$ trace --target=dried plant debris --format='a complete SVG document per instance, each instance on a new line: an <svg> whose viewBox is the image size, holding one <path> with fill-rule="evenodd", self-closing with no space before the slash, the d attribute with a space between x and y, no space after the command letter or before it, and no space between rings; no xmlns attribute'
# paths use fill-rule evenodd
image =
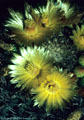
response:
<svg viewBox="0 0 84 120"><path fill-rule="evenodd" d="M9 71L8 67L5 67L1 69L0 72L0 77L3 76L7 76Z"/></svg>
<svg viewBox="0 0 84 120"><path fill-rule="evenodd" d="M14 45L8 44L4 42L3 42L1 43L0 44L0 48L1 48L9 52L15 51Z"/></svg>
<svg viewBox="0 0 84 120"><path fill-rule="evenodd" d="M6 29L2 27L1 26L0 35L0 48L1 48L5 51L9 52L13 52L16 51L17 47L20 47L18 46L22 47L20 46L22 44L16 44L14 36L16 36L10 32L12 31L9 31Z"/></svg>
<svg viewBox="0 0 84 120"><path fill-rule="evenodd" d="M80 120L81 116L82 118L82 112L83 114L82 110L74 110L76 111L72 112L67 120Z"/></svg>

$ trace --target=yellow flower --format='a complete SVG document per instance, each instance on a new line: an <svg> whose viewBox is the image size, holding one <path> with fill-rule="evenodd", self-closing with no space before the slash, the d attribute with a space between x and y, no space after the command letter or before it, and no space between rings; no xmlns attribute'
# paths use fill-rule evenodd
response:
<svg viewBox="0 0 84 120"><path fill-rule="evenodd" d="M42 82L40 86L35 89L32 89L32 93L35 94L36 94L33 98L35 101L35 105L38 105L39 107L43 105L44 104L46 104L46 110L48 111L52 109L58 109L58 108L62 109L65 104L65 100L67 102L69 102L70 98L71 100L74 93L74 89L73 85L74 86L70 78L64 73L62 73L57 71L47 76L47 78L43 83Z"/></svg>
<svg viewBox="0 0 84 120"><path fill-rule="evenodd" d="M13 65L9 65L9 66L11 77L13 77L11 81L11 83L17 83L16 86L17 87L21 87L22 89L26 88L27 89L34 87L34 88L39 85L40 85L40 83L44 81L46 76L47 75L48 75L52 67L52 62L50 56L49 58L49 53L47 50L46 52L44 48L37 47L39 48L36 47L32 48L28 47L27 50L25 48L21 48L21 56L16 54L15 54L13 59L12 60Z"/></svg>
<svg viewBox="0 0 84 120"><path fill-rule="evenodd" d="M73 30L73 36L70 36L71 39L73 39L75 45L77 46L78 50L84 50L84 25L81 26L81 29L77 24L76 30Z"/></svg>
<svg viewBox="0 0 84 120"><path fill-rule="evenodd" d="M60 10L64 13L63 14L61 21L63 25L68 25L69 26L73 24L78 24L80 20L84 13L83 11L81 14L77 8L74 7L76 6L72 6L71 8L71 4L68 2L70 1L62 2L62 0L57 0L59 4L59 6L58 7L62 9Z"/></svg>
<svg viewBox="0 0 84 120"><path fill-rule="evenodd" d="M58 1L55 3L54 4L53 0L48 0L47 3L46 8L45 6L41 7L39 7L39 11L37 8L33 9L32 7L27 4L25 4L25 15L22 15L21 13L13 11L12 9L9 9L9 12L11 16L11 18L7 21L6 22L5 26L10 28L11 29L14 34L15 32L16 38L18 38L19 39L15 42L18 42L18 40L22 43L26 45L32 44L33 43L37 44L41 43L41 42L46 40L46 38L51 36L53 33L57 33L60 29L61 28L68 23L70 24L68 25L72 24L72 20L71 19L74 18L74 7L70 7L70 3L66 2L68 3L62 3L62 1ZM70 20L70 23L69 21Z"/></svg>

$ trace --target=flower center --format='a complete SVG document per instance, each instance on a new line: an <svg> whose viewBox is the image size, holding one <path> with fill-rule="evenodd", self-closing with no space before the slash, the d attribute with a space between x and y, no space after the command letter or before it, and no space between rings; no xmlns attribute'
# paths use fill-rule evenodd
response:
<svg viewBox="0 0 84 120"><path fill-rule="evenodd" d="M83 45L84 45L84 35L81 35L80 38L80 44Z"/></svg>
<svg viewBox="0 0 84 120"><path fill-rule="evenodd" d="M40 68L39 68L32 63L28 62L25 66L26 71L27 69L28 75L31 77L29 78L33 78L32 79L37 77L40 73Z"/></svg>
<svg viewBox="0 0 84 120"><path fill-rule="evenodd" d="M42 13L42 17L41 22L44 28L45 27L49 27L49 20L47 15L43 14Z"/></svg>
<svg viewBox="0 0 84 120"><path fill-rule="evenodd" d="M54 81L47 81L47 83L45 85L46 89L50 92L52 93L56 93L58 91L59 87L59 85Z"/></svg>
<svg viewBox="0 0 84 120"><path fill-rule="evenodd" d="M48 18L45 18L41 20L41 21L44 26L45 27L49 27L49 22Z"/></svg>
<svg viewBox="0 0 84 120"><path fill-rule="evenodd" d="M35 23L33 22L35 21L25 20L24 23L24 31L29 35L27 36L32 36L36 34L37 32L37 27Z"/></svg>

